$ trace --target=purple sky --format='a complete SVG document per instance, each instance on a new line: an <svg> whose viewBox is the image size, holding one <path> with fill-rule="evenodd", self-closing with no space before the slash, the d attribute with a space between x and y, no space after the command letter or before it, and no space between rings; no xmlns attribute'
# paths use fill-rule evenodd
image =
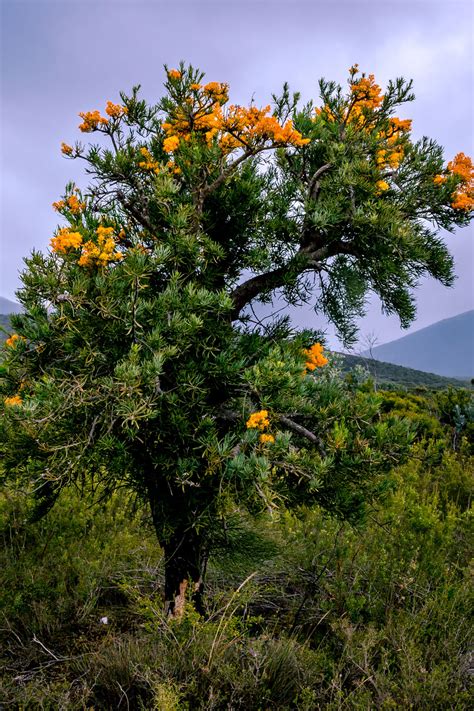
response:
<svg viewBox="0 0 474 711"><path fill-rule="evenodd" d="M72 144L79 136L77 111L103 109L107 100L117 101L119 89L129 90L134 83L142 83L144 96L152 101L161 95L164 62L174 67L182 59L204 69L209 80L230 82L232 103L248 103L253 95L257 103L266 104L286 79L307 98L317 98L317 81L320 76L345 82L348 67L358 61L361 70L374 73L379 84L401 75L413 79L417 102L407 106L404 116L413 118L414 137L426 134L445 146L447 160L460 151L474 155L472 3L468 0L411 0L332 1L266 0L163 1L115 0L1 0L1 219L0 294L13 300L23 259L33 248L45 250L58 219L50 204L60 196L67 181L73 179L83 188L87 183L79 162L66 161L59 152L61 140ZM446 236L456 262L457 282L451 290L428 280L418 289L418 318L411 331L474 307L472 272L474 260L473 227ZM404 335L395 317L382 316L379 304L374 300L361 324L361 339L372 333L382 343ZM307 306L295 317L298 323L316 327L325 325Z"/></svg>

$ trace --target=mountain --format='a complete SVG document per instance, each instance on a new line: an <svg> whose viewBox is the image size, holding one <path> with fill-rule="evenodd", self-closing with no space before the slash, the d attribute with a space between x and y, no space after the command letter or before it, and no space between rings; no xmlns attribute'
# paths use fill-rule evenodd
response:
<svg viewBox="0 0 474 711"><path fill-rule="evenodd" d="M8 315L14 313L18 313L22 311L21 305L8 299L4 297L0 296L0 314L4 315Z"/></svg>
<svg viewBox="0 0 474 711"><path fill-rule="evenodd" d="M22 311L21 305L6 298L0 296L0 327L9 331L10 331L10 320L9 316L14 313L18 313ZM4 331L0 330L0 344L9 336Z"/></svg>
<svg viewBox="0 0 474 711"><path fill-rule="evenodd" d="M442 320L401 338L373 348L370 355L377 360L395 364L414 369L449 377L469 379L474 376L474 309L450 318ZM362 356L369 356L368 352L364 352Z"/></svg>
<svg viewBox="0 0 474 711"><path fill-rule="evenodd" d="M341 361L342 372L349 373L354 370L357 366L361 366L368 371L379 387L390 389L404 389L411 390L421 388L431 390L446 389L450 387L470 389L472 387L469 382L458 378L441 376L436 374L417 370L369 358L342 353L337 353Z"/></svg>

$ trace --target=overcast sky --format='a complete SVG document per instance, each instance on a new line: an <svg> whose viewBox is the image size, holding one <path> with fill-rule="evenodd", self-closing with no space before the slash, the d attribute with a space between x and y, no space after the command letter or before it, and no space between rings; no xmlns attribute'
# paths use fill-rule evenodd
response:
<svg viewBox="0 0 474 711"><path fill-rule="evenodd" d="M357 0L332 2L289 0L195 0L191 2L152 0L1 0L1 249L0 294L13 300L23 259L33 248L45 250L58 220L50 204L62 194L65 183L72 178L83 188L87 184L79 162L65 161L59 150L61 140L72 144L79 137L77 112L98 108L102 110L107 100L117 101L119 91L140 82L146 99L155 100L161 93L164 63L175 67L181 59L200 67L210 80L230 82L232 103L267 102L286 80L306 98L317 97L317 81L320 76L345 82L348 67L357 62L362 70L374 73L379 84L400 75L413 79L417 102L407 106L404 116L412 118L414 136L430 135L445 147L447 161L460 151L474 155L473 74L473 3L469 0ZM472 273L474 260L473 227L446 236L456 262L457 282L451 290L427 280L418 289L418 317L411 331L474 307ZM382 316L379 304L374 300L361 324L361 337L373 334L380 344L403 335L396 318ZM315 327L326 325L306 307L296 318L299 323Z"/></svg>

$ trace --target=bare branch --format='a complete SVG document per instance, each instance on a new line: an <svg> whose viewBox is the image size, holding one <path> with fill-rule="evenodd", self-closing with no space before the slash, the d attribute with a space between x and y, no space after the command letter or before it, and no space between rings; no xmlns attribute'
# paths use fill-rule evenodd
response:
<svg viewBox="0 0 474 711"><path fill-rule="evenodd" d="M308 192L311 199L316 200L320 187L320 183L319 178L327 171L333 166L329 162L320 167L314 174L311 179Z"/></svg>
<svg viewBox="0 0 474 711"><path fill-rule="evenodd" d="M321 455L324 457L326 456L326 451L321 438L316 435L307 429L303 426L295 422L289 418L285 416L281 415L278 419L282 424L292 431L299 435L304 437L316 445Z"/></svg>

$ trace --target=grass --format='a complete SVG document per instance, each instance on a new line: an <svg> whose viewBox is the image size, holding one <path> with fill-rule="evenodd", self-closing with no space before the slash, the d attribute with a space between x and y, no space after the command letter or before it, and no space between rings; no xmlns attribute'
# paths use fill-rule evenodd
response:
<svg viewBox="0 0 474 711"><path fill-rule="evenodd" d="M472 686L472 627L469 622L473 601L470 559L473 537L472 496L473 446L462 432L453 440L451 424L439 421L432 402L413 394L386 394L387 411L410 412L420 425L410 460L393 473L395 485L359 529L340 523L313 506L252 519L243 517L231 530L232 547L218 552L210 566L207 589L207 617L201 618L189 604L182 621L171 621L163 615L163 559L153 535L147 512L137 508L123 490L96 506L73 490L65 491L47 517L28 526L29 499L11 486L0 494L0 697L5 708L46 709L155 709L162 711L252 710L377 709L470 709Z"/></svg>

